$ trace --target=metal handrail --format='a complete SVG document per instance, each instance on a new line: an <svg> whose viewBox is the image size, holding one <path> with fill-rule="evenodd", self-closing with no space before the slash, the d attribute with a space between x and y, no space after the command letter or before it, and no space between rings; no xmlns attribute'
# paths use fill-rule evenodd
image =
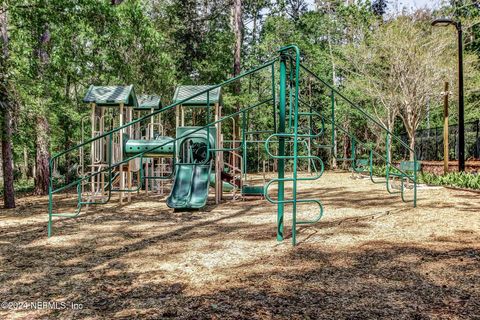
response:
<svg viewBox="0 0 480 320"><path fill-rule="evenodd" d="M415 150L411 148L403 141L389 130L383 125L371 116L332 86L320 78L305 66L301 65L302 69L326 86L331 92L332 108L333 108L335 96L342 98L346 102L365 117L374 123L386 132L387 147L386 148L387 156L381 156L385 160L387 165L386 184L387 191L392 194L401 193L403 202L405 202L404 198L403 187L400 192L392 191L390 190L389 173L391 166L390 160L388 156L388 146L390 137L397 141L402 146L413 154L414 169L417 167L417 158ZM409 175L398 168L392 167L396 170L402 173L402 177L406 178L412 181L414 185L414 195L413 204L416 208L417 180L417 170L413 170L413 176ZM361 141L344 130L345 133L358 142ZM337 127L334 116L332 114L332 126ZM353 159L344 159L348 161ZM332 134L332 140L333 138L333 132Z"/></svg>
<svg viewBox="0 0 480 320"><path fill-rule="evenodd" d="M272 65L279 58L275 58L270 60L259 66L251 70L245 72L239 75L229 79L219 84L210 86L206 89L201 91L186 98L171 104L170 105L139 118L132 121L128 123L104 133L94 138L89 139L80 144L67 149L59 153L54 155L50 160L51 161L67 153L78 149L81 147L91 143L92 142L98 140L107 136L112 133L114 133L133 125L140 122L148 119L163 112L170 110L191 100L203 94L205 94L217 88L222 87L228 84L246 76L253 73L266 68Z"/></svg>
<svg viewBox="0 0 480 320"><path fill-rule="evenodd" d="M325 81L320 78L311 71L308 68L301 64L300 67L331 90L335 95L340 97L351 106L362 113L363 115L380 127L387 133L391 134L398 142L408 150L413 152L415 155L415 151L409 147L406 143L396 136L389 130L383 125L350 100L332 86Z"/></svg>

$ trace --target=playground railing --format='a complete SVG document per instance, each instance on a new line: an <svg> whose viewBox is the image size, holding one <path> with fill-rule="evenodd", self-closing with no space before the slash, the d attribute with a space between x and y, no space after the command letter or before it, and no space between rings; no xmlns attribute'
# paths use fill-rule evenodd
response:
<svg viewBox="0 0 480 320"><path fill-rule="evenodd" d="M335 115L335 111L336 99L340 99L365 119L369 121L373 124L386 135L385 142L385 156L374 151L373 148L369 148L371 153L377 155L386 165L386 173L385 178L386 188L389 193L400 193L403 201L406 201L404 195L405 191L404 184L405 180L410 180L413 184L413 206L416 207L417 197L417 175L418 161L415 151L411 148L399 137L395 135L376 119L369 114L362 108L357 105L331 85L319 77L304 65L300 64L301 69L305 71L310 76L322 84L330 93L331 119L331 145L334 146L335 142L335 130L338 129L349 136L352 140L365 145L361 140L338 124ZM392 140L396 142L414 156L412 160L414 169L410 174L401 168L397 168L392 162L390 158L390 145ZM396 192L391 190L390 179L390 173L393 169L402 181L400 191ZM338 160L350 161L355 162L355 150L353 148L352 157L348 158L338 158ZM373 180L372 173L370 168L372 182Z"/></svg>

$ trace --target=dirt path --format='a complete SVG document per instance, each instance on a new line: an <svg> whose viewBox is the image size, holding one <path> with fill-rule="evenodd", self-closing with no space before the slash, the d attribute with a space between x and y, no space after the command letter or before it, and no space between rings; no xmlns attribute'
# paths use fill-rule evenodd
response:
<svg viewBox="0 0 480 320"><path fill-rule="evenodd" d="M382 185L375 185L366 180L353 180L345 173L326 173L322 179L301 186L301 196L316 197L323 201L325 208L324 218L317 225L299 228L298 247L291 247L289 236L282 244L275 241L275 207L262 200L229 202L194 212L172 212L160 198L137 196L131 204L121 206L115 202L86 213L75 219L56 220L52 239L46 239L46 197L21 197L17 210L0 210L0 302L58 302L57 309L50 306L37 310L22 305L16 311L10 306L0 308L0 318L5 319L148 319L169 318L192 319L372 319L480 319L480 193L437 188L419 190L419 207L414 209L408 204L402 203L399 196L387 194ZM303 216L313 216L318 209L309 206L299 209ZM71 200L61 196L55 199L57 206L66 208ZM70 308L73 301L77 310Z"/></svg>

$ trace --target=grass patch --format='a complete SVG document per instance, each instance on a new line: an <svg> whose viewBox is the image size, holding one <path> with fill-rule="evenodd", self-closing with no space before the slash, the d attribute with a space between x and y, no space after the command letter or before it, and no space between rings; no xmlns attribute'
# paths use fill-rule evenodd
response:
<svg viewBox="0 0 480 320"><path fill-rule="evenodd" d="M445 175L437 175L432 173L424 172L418 172L418 179L419 183L424 183L430 185L448 186L478 190L480 190L480 174L476 173L455 172L451 172ZM380 166L373 166L373 172L374 176L385 177L386 175L386 165Z"/></svg>
<svg viewBox="0 0 480 320"><path fill-rule="evenodd" d="M439 185L456 187L480 190L480 175L474 173L456 172L452 172L445 175L437 175L430 173L420 173L420 181L427 184L434 185Z"/></svg>

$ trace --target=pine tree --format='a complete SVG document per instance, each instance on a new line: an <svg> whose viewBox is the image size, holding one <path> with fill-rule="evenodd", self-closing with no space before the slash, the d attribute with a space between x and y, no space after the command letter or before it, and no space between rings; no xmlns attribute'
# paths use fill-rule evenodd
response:
<svg viewBox="0 0 480 320"><path fill-rule="evenodd" d="M388 1L386 0L374 0L372 3L371 8L374 14L378 16L383 16L386 12L387 7L388 5Z"/></svg>
<svg viewBox="0 0 480 320"><path fill-rule="evenodd" d="M13 124L14 120L13 113L13 104L10 92L11 88L8 77L8 67L9 53L8 46L9 44L7 14L7 7L5 3L0 10L0 23L2 48L0 62L1 71L0 76L0 109L2 121L2 129L0 133L1 137L2 151L1 149L2 157L3 187L4 189L4 208L14 208L15 206L14 190L13 159L12 143L13 131Z"/></svg>

